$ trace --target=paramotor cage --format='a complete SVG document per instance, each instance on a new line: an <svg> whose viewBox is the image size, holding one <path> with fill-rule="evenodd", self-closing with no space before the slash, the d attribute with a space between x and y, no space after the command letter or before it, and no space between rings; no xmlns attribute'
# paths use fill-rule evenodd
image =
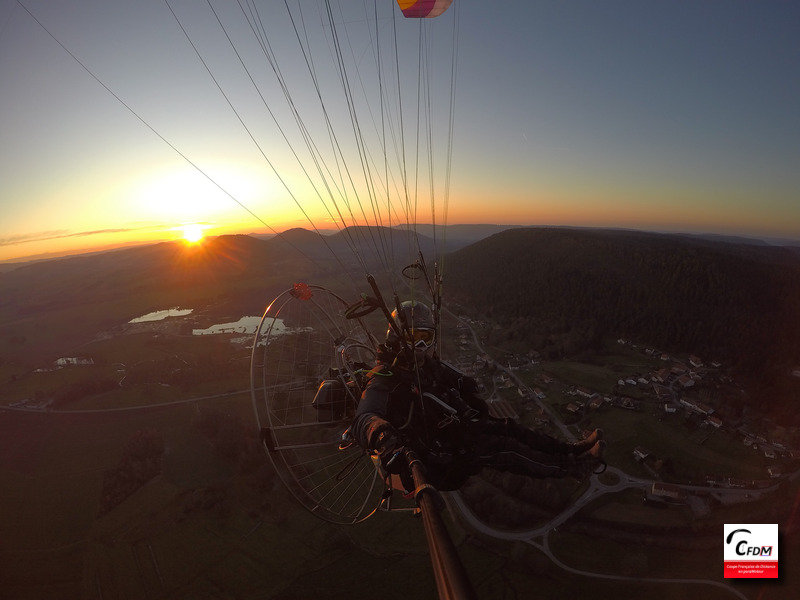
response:
<svg viewBox="0 0 800 600"><path fill-rule="evenodd" d="M365 373L374 362L376 342L359 319L345 318L347 303L334 293L320 286L297 284L276 297L264 313L254 338L251 362L251 396L257 425L269 457L284 485L303 506L320 518L339 524L352 524L365 520L379 508L385 489L384 476L371 456L348 438L347 431L362 391Z"/></svg>

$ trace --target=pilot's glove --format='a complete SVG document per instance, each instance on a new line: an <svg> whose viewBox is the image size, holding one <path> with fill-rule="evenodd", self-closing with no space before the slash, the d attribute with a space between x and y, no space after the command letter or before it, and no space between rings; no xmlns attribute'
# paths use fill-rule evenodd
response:
<svg viewBox="0 0 800 600"><path fill-rule="evenodd" d="M405 448L406 444L404 438L393 428L390 426L379 431L374 438L375 442L374 449L378 453L382 468L386 472L390 474L398 475L401 482L407 493L413 492L415 486L409 463L405 454Z"/></svg>
<svg viewBox="0 0 800 600"><path fill-rule="evenodd" d="M399 434L392 427L386 427L378 432L374 440L373 448L378 453L383 469L390 473L400 473L402 469L402 465L405 461L403 456L401 456L404 444Z"/></svg>

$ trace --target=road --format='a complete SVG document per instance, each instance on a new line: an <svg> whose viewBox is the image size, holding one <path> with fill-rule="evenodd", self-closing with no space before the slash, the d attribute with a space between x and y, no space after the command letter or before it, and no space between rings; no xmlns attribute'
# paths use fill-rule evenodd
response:
<svg viewBox="0 0 800 600"><path fill-rule="evenodd" d="M618 478L617 482L609 485L602 482L596 474L591 476L588 489L572 504L548 522L530 529L510 531L496 529L479 520L467 505L459 492L451 492L446 495L447 506L460 517L472 529L484 535L498 539L525 542L543 553L557 566L567 572L587 577L609 580L626 581L641 583L664 584L686 584L710 586L722 589L743 600L748 600L747 596L729 585L712 579L660 578L634 577L593 572L580 569L570 566L564 562L553 553L549 545L549 535L581 509L603 494L617 492L630 488L645 489L654 482L629 476L622 471L610 466L606 472L614 473ZM745 490L730 490L734 492L742 492Z"/></svg>
<svg viewBox="0 0 800 600"><path fill-rule="evenodd" d="M647 578L618 576L581 570L568 565L553 554L549 546L549 535L584 507L604 494L618 492L630 488L645 489L653 485L654 481L633 477L617 468L609 466L606 472L616 475L615 483L603 483L596 474L590 477L588 489L568 507L545 524L525 530L509 531L496 529L479 520L466 504L459 492L443 494L450 509L474 530L484 535L499 539L524 542L544 553L554 564L565 571L587 577L643 583L666 584L688 584L707 585L720 588L743 600L749 600L742 593L723 583L714 580ZM243 390L155 404L110 408L53 410L48 408L14 407L0 404L0 411L5 410L18 412L79 413L118 412L150 409L180 404L193 403L250 393L251 389ZM706 486L682 486L689 490L701 490L715 494L752 499L773 490L776 486L762 490L710 488ZM574 440L575 436L561 420L557 413L547 404L536 398L537 405L550 416L551 423L558 427L565 439ZM470 330L478 353L486 354L477 335L470 324L449 313ZM498 363L497 368L504 371L522 388L528 387L512 370ZM799 472L793 474L793 478L800 476ZM604 477L607 482L612 477Z"/></svg>
<svg viewBox="0 0 800 600"><path fill-rule="evenodd" d="M570 566L554 555L549 546L549 535L584 507L604 494L615 493L631 488L645 489L653 485L654 481L634 477L617 468L609 466L605 473L614 474L615 478L605 476L604 481L617 480L613 483L605 483L596 475L592 475L589 480L589 486L579 498L548 522L533 528L511 531L496 529L479 520L464 501L460 492L452 492L445 495L448 506L456 514L472 529L484 535L503 540L525 542L541 551L557 566L567 572L587 577L611 580L658 584L693 584L717 587L743 600L748 600L747 596L727 584L714 580L677 578L673 579L661 578L628 577L620 575L612 575L582 570ZM535 397L538 405L550 416L552 424L556 425L566 439L574 440L575 437L550 406ZM713 493L752 497L755 494L765 493L770 490L733 490L715 488ZM476 347L479 353L486 354L475 331L470 324L451 314L471 332ZM517 377L516 373L496 362L498 369L504 370L522 389L527 389L527 385ZM686 486L694 491L700 486ZM703 486L702 491L709 491L709 487Z"/></svg>
<svg viewBox="0 0 800 600"><path fill-rule="evenodd" d="M252 393L250 389L242 390L209 395L159 403L147 404L119 407L88 409L63 409L35 408L23 406L10 406L0 404L0 411L4 410L18 412L58 414L60 413L67 414L76 414L110 412L116 412L137 411L190 403L194 403L228 397Z"/></svg>

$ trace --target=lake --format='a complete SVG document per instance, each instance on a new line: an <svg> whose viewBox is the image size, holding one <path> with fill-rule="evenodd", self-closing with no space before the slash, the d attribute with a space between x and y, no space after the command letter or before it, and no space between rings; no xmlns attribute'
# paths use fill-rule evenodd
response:
<svg viewBox="0 0 800 600"><path fill-rule="evenodd" d="M193 335L202 335L226 333L254 334L258 326L261 321L261 317L257 316L245 316L234 322L222 323L213 325L205 329L193 329ZM277 322L273 330L279 331L284 328L282 322Z"/></svg>
<svg viewBox="0 0 800 600"><path fill-rule="evenodd" d="M127 323L138 323L156 321L162 320L169 317L176 317L185 316L192 313L194 309L182 309L176 307L168 309L162 310L149 313L131 320Z"/></svg>
<svg viewBox="0 0 800 600"><path fill-rule="evenodd" d="M236 321L215 324L207 328L191 330L193 335L209 335L227 333L254 335L261 321L261 316L244 316ZM183 317L192 313L194 309L183 309L176 307L168 309L155 311L136 318L129 321L129 323L140 323L157 321L172 317ZM271 331L272 335L278 335L299 331L287 328L282 319L276 319Z"/></svg>

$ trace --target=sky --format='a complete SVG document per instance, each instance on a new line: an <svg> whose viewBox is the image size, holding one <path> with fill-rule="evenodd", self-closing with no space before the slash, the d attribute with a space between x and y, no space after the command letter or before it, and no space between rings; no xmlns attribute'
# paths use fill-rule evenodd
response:
<svg viewBox="0 0 800 600"><path fill-rule="evenodd" d="M265 53L234 0L70 0L0 0L0 261L181 237L183 226L198 224L209 234L281 231L291 227L331 229L354 223L478 223L610 227L800 240L800 6L797 2L720 0L622 1L456 0L444 16L424 22L399 18L392 0L362 0L331 0L331 12L350 92L342 95L333 34L320 0L289 1L303 45L299 44L283 2L259 2ZM420 35L428 60L419 61Z"/></svg>

